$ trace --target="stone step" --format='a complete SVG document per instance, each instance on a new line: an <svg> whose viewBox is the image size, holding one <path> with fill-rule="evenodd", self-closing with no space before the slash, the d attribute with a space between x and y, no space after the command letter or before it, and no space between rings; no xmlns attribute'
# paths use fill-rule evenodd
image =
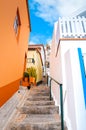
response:
<svg viewBox="0 0 86 130"><path fill-rule="evenodd" d="M50 88L41 86L42 87L35 87L31 88L28 92L28 90L27 88L27 93L24 94L26 95L24 99L25 100L22 100L23 102L18 105L16 106L18 107L16 107L14 112L10 118L8 118L8 120L4 127L5 128L0 130L61 130L61 120L58 113L59 113L59 107L57 107L55 106L55 102L49 100L49 96ZM64 130L67 130L66 126ZM21 102L21 100L20 101Z"/></svg>
<svg viewBox="0 0 86 130"><path fill-rule="evenodd" d="M37 87L33 87L30 89L39 90L47 90L51 89L47 86L35 86Z"/></svg>
<svg viewBox="0 0 86 130"><path fill-rule="evenodd" d="M37 92L39 91L35 92L33 91L29 93L31 94L30 95L34 96L32 95L37 96L49 96L51 94L48 92Z"/></svg>
<svg viewBox="0 0 86 130"><path fill-rule="evenodd" d="M57 108L55 105L41 106L33 105L35 106L31 106L27 107L29 106L24 106L17 109L21 112L19 113L26 114L55 114L59 112L58 106Z"/></svg>
<svg viewBox="0 0 86 130"><path fill-rule="evenodd" d="M50 88L48 87L34 87L30 89L31 91L38 92L50 92Z"/></svg>
<svg viewBox="0 0 86 130"><path fill-rule="evenodd" d="M11 120L10 124L8 124L7 128L4 130L13 130L11 129L18 130L61 130L61 125L60 118L58 114L53 114L39 115L36 114L35 117L33 114L29 115L25 114L19 114L15 119Z"/></svg>
<svg viewBox="0 0 86 130"><path fill-rule="evenodd" d="M25 101L24 106L29 106L36 105L40 106L49 105L55 105L55 102L53 101Z"/></svg>
<svg viewBox="0 0 86 130"><path fill-rule="evenodd" d="M53 114L39 115L41 114L37 115L36 113L35 117L33 114L28 115L26 114L22 114L18 113L20 114L15 113L17 114L16 118L13 118L9 124L8 124L4 130L61 130L61 123L60 118L58 114ZM65 130L67 130L66 126L64 129Z"/></svg>
<svg viewBox="0 0 86 130"><path fill-rule="evenodd" d="M48 90L30 90L30 93L44 93L49 94L51 92Z"/></svg>
<svg viewBox="0 0 86 130"><path fill-rule="evenodd" d="M30 101L40 101L43 100L41 101L45 100L43 101L50 100L50 97L48 96L30 96L26 99Z"/></svg>

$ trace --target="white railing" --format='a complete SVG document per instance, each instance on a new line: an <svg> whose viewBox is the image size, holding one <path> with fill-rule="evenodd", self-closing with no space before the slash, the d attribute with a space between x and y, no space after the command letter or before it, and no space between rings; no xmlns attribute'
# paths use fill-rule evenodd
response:
<svg viewBox="0 0 86 130"><path fill-rule="evenodd" d="M86 38L86 18L84 17L77 17L79 18L75 17L62 17L64 18L59 18L58 25L57 26L57 30L60 30L58 31L60 34L60 38ZM58 34L57 37L59 37Z"/></svg>

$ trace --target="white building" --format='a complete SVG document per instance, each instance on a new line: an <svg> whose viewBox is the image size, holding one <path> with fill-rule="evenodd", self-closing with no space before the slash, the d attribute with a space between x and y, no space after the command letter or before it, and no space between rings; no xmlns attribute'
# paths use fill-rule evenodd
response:
<svg viewBox="0 0 86 130"><path fill-rule="evenodd" d="M64 114L64 119L66 122L68 129L69 130L86 130L86 76L86 68L85 70L86 64L86 19L83 15L83 17L78 17L69 17L59 18L58 22L55 23L53 37L51 49L51 53L50 70L50 76L52 77L59 82L63 84L63 96ZM53 82L52 83L52 94L55 101L56 105L60 106L59 99L59 89L58 85Z"/></svg>
<svg viewBox="0 0 86 130"><path fill-rule="evenodd" d="M50 59L51 47L51 43L49 43L45 46L45 50L46 60L45 64L46 62L46 74L48 74L49 76L50 72Z"/></svg>

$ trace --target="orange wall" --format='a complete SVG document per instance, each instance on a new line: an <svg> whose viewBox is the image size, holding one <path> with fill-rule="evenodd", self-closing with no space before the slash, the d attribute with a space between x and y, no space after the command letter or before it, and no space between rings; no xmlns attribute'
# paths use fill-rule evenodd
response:
<svg viewBox="0 0 86 130"><path fill-rule="evenodd" d="M0 38L0 99L2 99L2 97L8 98L9 97L18 89L19 83L19 79L21 79L23 72L24 67L25 53L27 53L28 43L28 39L30 30L29 25L28 15L27 11L26 0L1 0L0 3ZM19 9L21 24L19 39L20 40L17 40L13 26L15 17L16 16L17 6ZM9 87L11 91L10 95L9 93ZM11 86L9 85L11 84L15 84L15 85ZM5 90L7 94L6 96L5 94ZM14 90L13 86L16 88Z"/></svg>
<svg viewBox="0 0 86 130"><path fill-rule="evenodd" d="M14 93L18 90L19 86L19 82L20 80L21 79L17 80L11 83L6 85L7 86L0 87L0 106L2 106L13 94Z"/></svg>

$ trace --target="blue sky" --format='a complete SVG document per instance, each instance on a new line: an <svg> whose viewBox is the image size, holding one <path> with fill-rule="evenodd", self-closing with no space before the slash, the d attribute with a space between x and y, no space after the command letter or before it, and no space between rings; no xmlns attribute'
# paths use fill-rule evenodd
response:
<svg viewBox="0 0 86 130"><path fill-rule="evenodd" d="M28 0L29 4L30 12L31 28L30 38L29 40L29 44L43 44L50 43L52 39L54 23L59 20L58 19L58 18L64 16L68 16L74 12L76 11L83 6L86 1L84 0Z"/></svg>

